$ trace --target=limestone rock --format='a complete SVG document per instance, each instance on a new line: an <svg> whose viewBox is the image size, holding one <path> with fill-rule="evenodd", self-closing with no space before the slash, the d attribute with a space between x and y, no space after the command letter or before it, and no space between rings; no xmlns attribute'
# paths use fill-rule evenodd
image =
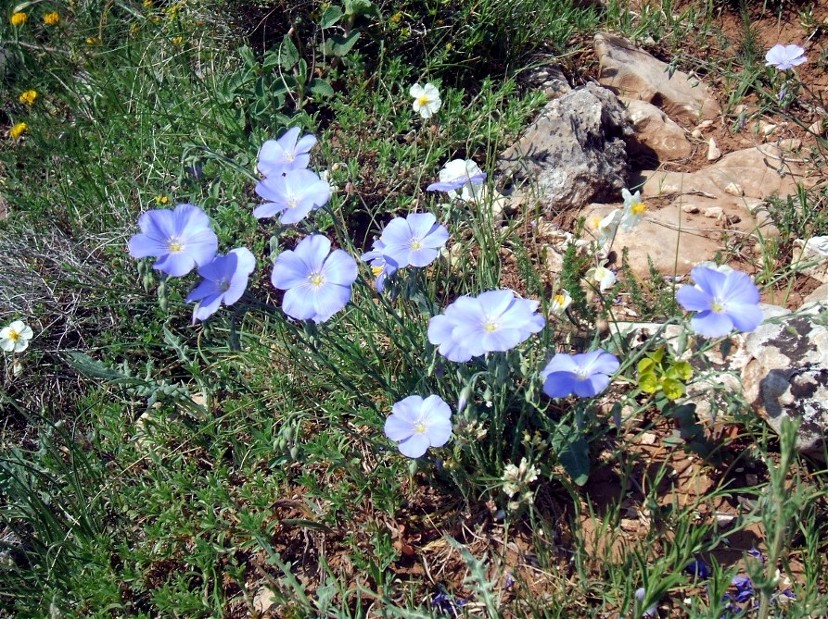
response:
<svg viewBox="0 0 828 619"><path fill-rule="evenodd" d="M646 101L658 106L673 120L694 124L700 119L714 119L721 114L721 108L706 86L698 80L681 71L671 71L668 65L636 47L626 39L606 33L597 33L594 38L594 47L600 63L599 82L609 87L622 96Z"/></svg>
<svg viewBox="0 0 828 619"><path fill-rule="evenodd" d="M797 239L793 242L796 248L794 252L794 258L791 266L824 284L828 283L828 236L819 236L805 240Z"/></svg>
<svg viewBox="0 0 828 619"><path fill-rule="evenodd" d="M795 446L801 452L824 460L826 438L828 434L828 328L816 320L815 313L828 311L824 306L814 306L807 314L800 313L784 317L780 322L763 324L754 332L744 336L744 346L748 359L741 372L741 379L747 400L776 432L780 432L784 418L797 419L801 421Z"/></svg>
<svg viewBox="0 0 828 619"><path fill-rule="evenodd" d="M628 258L631 270L638 277L648 279L650 275L649 262L663 275L686 275L697 262L710 259L722 248L720 241L722 229L718 221L707 218L697 212L686 213L677 201L668 206L649 212L636 227L628 231L618 228L612 250L620 256L624 248L628 249ZM584 210L583 214L588 218L595 214L605 216L620 205L600 205L594 204Z"/></svg>
<svg viewBox="0 0 828 619"><path fill-rule="evenodd" d="M809 294L802 302L802 307L804 308L816 303L820 303L828 306L828 283L827 283L820 286Z"/></svg>
<svg viewBox="0 0 828 619"><path fill-rule="evenodd" d="M515 184L515 192L532 193L547 211L554 211L569 208L580 208L590 201L617 197L624 186L627 163L625 140L632 132L630 120L624 107L610 91L590 82L585 87L573 90L548 104L537 119L514 144L501 154L497 167L500 173Z"/></svg>
<svg viewBox="0 0 828 619"><path fill-rule="evenodd" d="M634 128L634 135L628 142L628 148L632 154L651 154L647 151L652 151L659 161L669 161L688 158L692 153L692 146L686 137L683 129L658 108L650 103L641 100L625 98L621 100L626 106Z"/></svg>

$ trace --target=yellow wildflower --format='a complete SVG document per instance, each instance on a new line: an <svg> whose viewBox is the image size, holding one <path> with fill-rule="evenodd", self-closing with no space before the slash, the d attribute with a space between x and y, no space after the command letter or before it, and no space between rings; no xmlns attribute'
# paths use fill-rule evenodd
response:
<svg viewBox="0 0 828 619"><path fill-rule="evenodd" d="M53 26L58 24L60 20L60 16L58 12L52 11L53 12L46 13L43 17L43 21L45 25L49 26Z"/></svg>
<svg viewBox="0 0 828 619"><path fill-rule="evenodd" d="M182 36L175 36L171 41L172 45L178 47L184 44L184 37Z"/></svg>
<svg viewBox="0 0 828 619"><path fill-rule="evenodd" d="M144 0L143 3L143 7L145 8L149 8L153 5L153 1L151 0Z"/></svg>
<svg viewBox="0 0 828 619"><path fill-rule="evenodd" d="M85 41L87 45L95 45L100 43L100 39L99 39L95 37L87 37Z"/></svg>
<svg viewBox="0 0 828 619"><path fill-rule="evenodd" d="M10 20L11 24L16 27L24 25L28 20L28 15L23 12L16 12L11 15Z"/></svg>
<svg viewBox="0 0 828 619"><path fill-rule="evenodd" d="M37 90L32 89L24 91L20 94L18 99L20 103L30 106L34 104L38 96Z"/></svg>
<svg viewBox="0 0 828 619"><path fill-rule="evenodd" d="M9 131L9 135L14 141L20 138L22 134L28 130L28 125L24 122L17 122Z"/></svg>
<svg viewBox="0 0 828 619"><path fill-rule="evenodd" d="M167 205L170 201L168 196L166 195L158 195L160 196L156 196L155 200L157 204L162 205Z"/></svg>

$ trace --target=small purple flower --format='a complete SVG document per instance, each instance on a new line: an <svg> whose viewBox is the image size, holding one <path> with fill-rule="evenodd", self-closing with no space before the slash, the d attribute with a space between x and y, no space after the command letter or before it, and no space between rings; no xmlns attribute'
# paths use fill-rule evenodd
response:
<svg viewBox="0 0 828 619"><path fill-rule="evenodd" d="M710 577L710 569L702 559L693 559L683 570L690 575L703 579Z"/></svg>
<svg viewBox="0 0 828 619"><path fill-rule="evenodd" d="M383 244L382 252L384 256L394 262L400 269L407 266L424 267L431 263L438 255L440 250L445 244L449 237L447 229L436 222L436 217L430 213L413 213L404 218L395 218L388 223L379 239Z"/></svg>
<svg viewBox="0 0 828 619"><path fill-rule="evenodd" d="M376 239L372 246L372 250L363 254L359 260L369 262L371 270L375 278L376 291L382 294L387 278L393 276L398 269L397 265L391 258L384 255L385 246L381 239Z"/></svg>
<svg viewBox="0 0 828 619"><path fill-rule="evenodd" d="M620 365L619 360L613 355L601 349L590 352L571 355L563 353L556 354L541 372L540 376L544 381L543 390L549 397L556 398L568 397L573 394L579 397L592 397L604 391L610 385L610 378L618 369Z"/></svg>
<svg viewBox="0 0 828 619"><path fill-rule="evenodd" d="M754 594L754 590L751 579L746 576L734 576L731 581L731 585L736 589L735 595L733 596L736 601L740 603L743 603L749 600Z"/></svg>
<svg viewBox="0 0 828 619"><path fill-rule="evenodd" d="M692 278L696 281L695 286L685 285L677 291L676 298L685 310L700 312L691 319L691 327L697 334L712 338L726 335L734 329L744 332L754 331L761 323L763 319L762 311L758 305L760 297L758 290L748 275L737 270L726 273L706 267L698 266L691 271Z"/></svg>
<svg viewBox="0 0 828 619"><path fill-rule="evenodd" d="M758 549L754 547L747 551L748 555L757 560L763 565L765 561L764 555Z"/></svg>
<svg viewBox="0 0 828 619"><path fill-rule="evenodd" d="M357 276L357 266L355 260L344 251L339 249L331 252L331 242L323 235L312 235L302 240L294 250L285 251L279 254L274 265L271 280L274 288L286 290L281 308L287 315L298 320L312 320L317 323L325 322L334 314L344 308L351 296L351 287Z"/></svg>
<svg viewBox="0 0 828 619"><path fill-rule="evenodd" d="M788 70L807 61L805 54L805 50L800 46L793 44L790 45L776 44L765 54L766 66L773 66L779 70Z"/></svg>
<svg viewBox="0 0 828 619"><path fill-rule="evenodd" d="M427 191L453 192L467 185L478 185L482 184L486 177L486 173L482 172L475 162L470 160L455 159L445 164L439 173L439 182L433 183L427 187Z"/></svg>
<svg viewBox="0 0 828 619"><path fill-rule="evenodd" d="M294 127L285 132L278 140L268 140L261 147L258 158L258 170L267 177L278 176L288 171L308 168L310 159L309 152L317 142L316 137L310 134L303 136L299 138L300 128Z"/></svg>
<svg viewBox="0 0 828 619"><path fill-rule="evenodd" d="M159 258L152 267L171 276L182 277L194 269L210 262L215 255L218 245L217 237L212 230L209 218L201 209L191 204L178 204L174 210L160 209L146 212L139 217L138 223L141 233L132 236L128 244L129 254L135 258L154 257Z"/></svg>
<svg viewBox="0 0 828 619"><path fill-rule="evenodd" d="M450 439L452 431L451 420L451 411L447 403L436 395L431 395L424 399L417 395L411 395L393 405L391 415L386 419L384 431L387 437L396 443L402 454L410 458L417 458L423 455L429 447L441 447Z"/></svg>
<svg viewBox="0 0 828 619"><path fill-rule="evenodd" d="M439 352L452 362L464 362L489 352L501 352L509 350L543 329L546 320L537 312L538 302L517 297L512 290L496 290L482 293L478 297L462 296L446 308L443 314L433 317L428 324L428 338L431 343L439 346Z"/></svg>
<svg viewBox="0 0 828 619"><path fill-rule="evenodd" d="M279 175L266 178L256 184L256 193L260 196L269 201L256 207L253 212L254 216L259 219L281 215L280 220L282 224L295 224L305 218L311 210L321 207L330 199L331 191L330 185L318 177L314 172L303 169L287 170L284 175Z"/></svg>
<svg viewBox="0 0 828 619"><path fill-rule="evenodd" d="M218 255L209 263L199 268L198 272L204 279L198 286L191 291L186 300L188 303L198 301L193 313L193 324L198 320L205 320L219 309L220 305L230 306L239 300L247 287L249 276L255 268L256 261L252 253L246 248L238 248L230 251L226 256Z"/></svg>

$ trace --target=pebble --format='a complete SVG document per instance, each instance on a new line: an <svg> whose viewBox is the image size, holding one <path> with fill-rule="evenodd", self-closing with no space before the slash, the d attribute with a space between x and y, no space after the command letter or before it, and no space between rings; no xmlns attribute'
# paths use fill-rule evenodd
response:
<svg viewBox="0 0 828 619"><path fill-rule="evenodd" d="M696 139L700 139L704 136L702 132L698 127L691 132L691 136Z"/></svg>
<svg viewBox="0 0 828 619"><path fill-rule="evenodd" d="M721 151L718 147L715 139L711 137L708 143L708 150L707 157L708 161L714 161L720 158L722 155Z"/></svg>
<svg viewBox="0 0 828 619"><path fill-rule="evenodd" d="M817 120L809 126L808 131L813 134L819 136L823 135L826 130L826 126L822 120Z"/></svg>
<svg viewBox="0 0 828 619"><path fill-rule="evenodd" d="M798 151L801 147L802 143L800 139L792 138L787 138L779 141L779 147L784 150L791 151Z"/></svg>
<svg viewBox="0 0 828 619"><path fill-rule="evenodd" d="M706 208L703 212L703 216L716 219L720 219L724 217L724 212L722 207L715 206L717 207L712 207Z"/></svg>
<svg viewBox="0 0 828 619"><path fill-rule="evenodd" d="M700 212L700 208L698 206L692 205L683 205L681 208L683 212L690 214L697 214Z"/></svg>
<svg viewBox="0 0 828 619"><path fill-rule="evenodd" d="M772 134L777 128L776 124L769 123L761 119L758 123L759 132L763 134L764 136L768 136Z"/></svg>
<svg viewBox="0 0 828 619"><path fill-rule="evenodd" d="M729 194L735 196L739 197L744 196L744 191L742 187L738 184L734 182L731 182L725 186L724 191Z"/></svg>

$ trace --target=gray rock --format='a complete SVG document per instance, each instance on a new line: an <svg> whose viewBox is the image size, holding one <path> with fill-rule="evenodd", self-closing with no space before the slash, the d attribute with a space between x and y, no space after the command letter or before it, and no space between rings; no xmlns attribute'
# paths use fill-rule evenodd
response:
<svg viewBox="0 0 828 619"><path fill-rule="evenodd" d="M747 361L742 369L741 378L746 399L776 432L780 432L784 419L799 420L800 424L795 447L802 453L824 460L828 430L828 327L828 308L816 304L806 312L783 317L780 321L764 324L754 332L744 336L744 350L747 355Z"/></svg>
<svg viewBox="0 0 828 619"><path fill-rule="evenodd" d="M585 87L574 90L547 104L536 121L531 125L516 143L501 154L498 164L498 171L515 184L515 191L533 195L546 211L581 208L590 202L617 198L624 183L627 166L625 140L632 132L630 119L624 107L610 91L590 82Z"/></svg>

